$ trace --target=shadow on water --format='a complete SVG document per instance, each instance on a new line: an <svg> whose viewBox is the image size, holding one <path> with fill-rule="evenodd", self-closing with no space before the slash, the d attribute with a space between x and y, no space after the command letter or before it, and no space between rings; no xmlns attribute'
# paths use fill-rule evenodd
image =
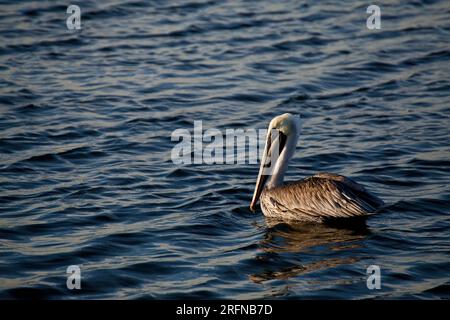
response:
<svg viewBox="0 0 450 320"><path fill-rule="evenodd" d="M257 258L263 263L262 272L250 275L250 280L257 283L273 280L285 280L321 270L354 263L359 260L358 256L346 254L346 251L362 247L361 242L371 233L363 219L347 221L332 221L323 224L303 222L287 222L266 218L267 229L264 238L260 243L263 254Z"/></svg>

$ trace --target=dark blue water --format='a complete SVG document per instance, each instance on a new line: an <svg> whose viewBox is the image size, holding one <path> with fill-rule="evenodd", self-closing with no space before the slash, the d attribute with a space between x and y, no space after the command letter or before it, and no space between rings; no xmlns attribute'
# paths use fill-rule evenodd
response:
<svg viewBox="0 0 450 320"><path fill-rule="evenodd" d="M67 2L43 1L0 2L0 298L98 299L173 298L326 298L349 299L378 298L450 298L450 78L450 6L448 1L391 1L381 4L381 30L366 29L368 1L164 1L81 1L81 30L66 30ZM300 113L305 120L297 151L288 172L288 180L295 180L322 170L351 176L386 201L387 207L367 220L366 227L356 229L304 224L274 224L248 210L259 165L174 165L170 159L172 131L179 128L192 129L194 120L202 120L204 128L266 128L271 118L285 112ZM68 290L66 269L70 264L81 267L81 290ZM381 270L381 290L369 290L366 285L368 265L378 265Z"/></svg>

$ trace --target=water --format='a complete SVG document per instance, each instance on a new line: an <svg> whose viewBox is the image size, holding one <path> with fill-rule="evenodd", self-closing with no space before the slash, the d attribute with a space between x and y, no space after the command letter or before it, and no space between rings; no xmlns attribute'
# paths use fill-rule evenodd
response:
<svg viewBox="0 0 450 320"><path fill-rule="evenodd" d="M381 30L366 29L368 3L333 1L161 1L81 1L81 31L66 29L67 3L38 1L0 2L0 298L92 299L179 298L326 298L349 299L380 298L450 298L449 256L450 102L450 4L446 1L394 1L381 5ZM300 113L305 120L298 147L287 174L288 181L325 171L349 175L388 203L381 213L368 219L366 227L356 229L302 224L275 224L248 210L258 169L258 165L174 165L170 159L172 131L179 128L192 130L194 120L202 120L204 128L264 129L272 117L285 112ZM66 267L77 264L81 269L81 290L66 289ZM366 285L368 265L381 267L381 290L369 290Z"/></svg>

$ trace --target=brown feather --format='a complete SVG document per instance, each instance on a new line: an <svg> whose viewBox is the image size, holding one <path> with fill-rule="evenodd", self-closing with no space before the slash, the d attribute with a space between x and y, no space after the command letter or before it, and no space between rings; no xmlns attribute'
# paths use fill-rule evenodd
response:
<svg viewBox="0 0 450 320"><path fill-rule="evenodd" d="M376 211L384 204L382 200L366 191L364 187L352 180L340 175L329 173L320 173L306 179L269 189L265 188L261 195L261 207L265 215L270 217L294 220L322 222L328 219L341 218L361 217Z"/></svg>

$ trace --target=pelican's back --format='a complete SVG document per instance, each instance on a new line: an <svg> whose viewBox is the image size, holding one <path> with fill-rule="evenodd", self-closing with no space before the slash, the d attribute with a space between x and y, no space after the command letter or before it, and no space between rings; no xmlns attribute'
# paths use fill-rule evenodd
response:
<svg viewBox="0 0 450 320"><path fill-rule="evenodd" d="M264 215L270 217L303 221L309 221L322 222L329 219L338 218L344 218L361 217L374 212L384 204L382 200L370 193L362 186L350 179L343 176L329 173L320 173L303 180L264 190L261 195L260 203Z"/></svg>

